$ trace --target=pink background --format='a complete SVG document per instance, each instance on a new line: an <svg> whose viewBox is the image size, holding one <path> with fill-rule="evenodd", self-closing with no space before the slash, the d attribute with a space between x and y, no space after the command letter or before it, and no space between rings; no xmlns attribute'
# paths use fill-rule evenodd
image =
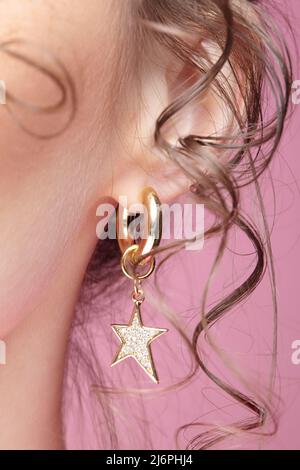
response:
<svg viewBox="0 0 300 470"><path fill-rule="evenodd" d="M291 345L293 341L300 338L300 304L299 285L300 237L300 195L299 191L300 173L300 161L299 157L300 139L300 105L293 105L294 114L288 126L273 168L273 177L277 196L276 221L272 237L273 247L277 277L277 285L279 308L278 378L277 383L277 389L281 396L281 401L279 416L279 428L277 434L264 444L263 449L300 449L300 435L299 431L300 411L300 366L293 365L291 361ZM296 0L283 1L277 3L286 5L286 10L295 33L296 44L300 45L300 2ZM298 60L294 51L294 79L299 80L300 74ZM256 298L260 305L265 303L264 291Z"/></svg>
<svg viewBox="0 0 300 470"><path fill-rule="evenodd" d="M267 216L270 223L275 215L272 238L276 271L279 308L279 327L276 393L280 397L276 402L276 417L280 427L274 437L252 441L248 439L227 440L224 448L254 448L258 446L263 449L300 449L300 366L291 364L292 342L300 338L300 291L299 274L300 248L300 195L299 191L300 167L299 153L300 143L300 105L297 105L276 158L272 166L272 176L277 200L275 209L271 195L271 183L268 173L261 180L262 193L267 206ZM136 394L130 397L114 396L107 404L112 406L117 417L117 426L121 448L171 449L175 447L174 433L178 427L194 420L217 424L232 423L238 418L250 416L231 400L227 397L200 372L192 383L184 389L167 393L157 394L155 386L149 385L152 392L142 400ZM272 304L267 275L264 281L251 298L228 314L212 331L213 338L222 350L222 354L228 354L249 381L254 390L265 396L272 344ZM201 253L184 252L164 268L160 280L160 284L168 300L189 332L196 323L199 312L199 300L216 244L207 242ZM146 376L128 362L111 369L109 365L118 345L110 330L110 323L121 323L129 321L131 307L126 292L130 293L131 285L126 283L125 293L111 304L108 300L100 297L97 309L104 313L101 323L91 321L95 344L98 349L105 386L124 387L148 387L149 383ZM153 344L153 352L161 380L160 389L180 380L189 370L189 356L180 337L157 310L149 307L150 302L144 308L144 323L150 326L168 327L170 332ZM68 419L67 434L70 448L98 448L92 426L96 411L84 417L87 422L85 429L80 420L80 408L76 393L68 395ZM233 278L244 279L243 273L249 271L253 257L249 256L238 257L228 252L214 281L210 299L220 298L229 287ZM227 372L221 360L216 357L209 348L205 347L205 357L208 364L219 376L244 390L231 371ZM300 0L288 0L286 9L295 30L296 39L300 45ZM240 253L251 253L251 248L237 232L232 236L231 247ZM100 423L101 446L107 448L110 444L105 438L109 416L101 416ZM201 428L194 428L180 439L182 448ZM255 217L256 212L255 199L250 191L246 196L250 203L246 205ZM300 79L300 71L296 69L294 79ZM90 401L86 393L85 403ZM87 437L82 442L82 433ZM150 284L149 301L152 289Z"/></svg>

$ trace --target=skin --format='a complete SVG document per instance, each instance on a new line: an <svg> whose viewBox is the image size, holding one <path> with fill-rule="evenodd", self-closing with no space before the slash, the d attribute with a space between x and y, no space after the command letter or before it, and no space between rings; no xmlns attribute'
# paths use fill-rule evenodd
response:
<svg viewBox="0 0 300 470"><path fill-rule="evenodd" d="M153 134L156 119L166 106L176 87L183 89L189 71L176 66L170 70L170 57L157 50L153 61L141 58L140 81L134 66L135 50L128 27L129 7L127 1L109 0L88 0L88 4L79 0L50 1L8 0L0 3L0 37L6 39L20 38L37 45L35 49L21 49L35 54L37 60L44 60L42 50L47 50L64 64L74 81L77 91L78 105L75 119L62 136L42 141L24 132L10 116L4 106L0 106L0 254L0 338L5 339L7 348L7 366L0 366L0 430L0 449L64 449L61 415L62 382L70 327L84 274L96 244L96 208L101 202L116 201L120 195L126 196L129 204L139 201L141 188L152 185L165 203L189 188L186 179L153 148ZM1 79L5 80L8 89L25 101L40 103L55 101L57 90L45 76L2 53L0 57ZM184 131L211 132L217 124L206 117L216 113L216 103L208 97L206 109L191 113L189 122L184 121ZM58 117L50 116L38 119L30 113L24 117L30 129L45 132L56 127ZM130 76L125 77L121 57L127 61Z"/></svg>

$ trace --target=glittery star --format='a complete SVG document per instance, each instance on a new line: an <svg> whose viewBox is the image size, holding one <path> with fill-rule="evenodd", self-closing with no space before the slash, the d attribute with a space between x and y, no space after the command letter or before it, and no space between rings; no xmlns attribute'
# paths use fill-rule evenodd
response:
<svg viewBox="0 0 300 470"><path fill-rule="evenodd" d="M145 327L142 323L140 309L139 305L137 303L134 308L132 316L129 325L112 325L113 330L121 342L120 348L112 364L112 367L128 357L134 358L141 367L155 383L158 383L158 379L154 364L150 347L151 342L169 330L168 329Z"/></svg>

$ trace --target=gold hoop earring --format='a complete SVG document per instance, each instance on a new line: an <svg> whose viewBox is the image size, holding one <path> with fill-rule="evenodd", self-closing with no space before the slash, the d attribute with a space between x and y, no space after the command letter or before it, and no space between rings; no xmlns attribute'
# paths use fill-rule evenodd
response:
<svg viewBox="0 0 300 470"><path fill-rule="evenodd" d="M161 204L157 193L151 188L145 188L142 192L142 201L144 214L144 225L143 236L138 239L130 230L130 220L134 216L127 209L119 206L118 211L118 242L122 254L121 259L121 267L122 271L126 277L133 281L133 288L132 299L134 306L131 318L128 325L112 324L112 328L121 343L115 358L111 365L113 366L130 357L134 358L141 367L155 383L159 383L158 377L152 355L150 344L157 338L169 330L162 328L147 327L143 325L141 314L141 306L145 299L144 293L142 289L142 281L148 278L153 272L155 268L155 259L151 252L155 247L159 246L162 234L162 221ZM149 253L149 257L145 256Z"/></svg>

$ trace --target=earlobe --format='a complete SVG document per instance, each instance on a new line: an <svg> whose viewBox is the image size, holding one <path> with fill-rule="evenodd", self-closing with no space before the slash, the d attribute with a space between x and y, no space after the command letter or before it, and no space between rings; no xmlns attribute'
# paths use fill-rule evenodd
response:
<svg viewBox="0 0 300 470"><path fill-rule="evenodd" d="M120 152L114 170L112 197L116 200L122 195L126 196L129 205L138 202L141 188L149 186L154 187L158 192L163 202L170 202L188 190L190 183L179 168L159 146L155 141L155 129L158 118L167 107L170 102L170 91L166 76L166 67L161 58L159 62L148 62L141 83L141 102L136 120L133 124L133 129L126 146L126 152Z"/></svg>

